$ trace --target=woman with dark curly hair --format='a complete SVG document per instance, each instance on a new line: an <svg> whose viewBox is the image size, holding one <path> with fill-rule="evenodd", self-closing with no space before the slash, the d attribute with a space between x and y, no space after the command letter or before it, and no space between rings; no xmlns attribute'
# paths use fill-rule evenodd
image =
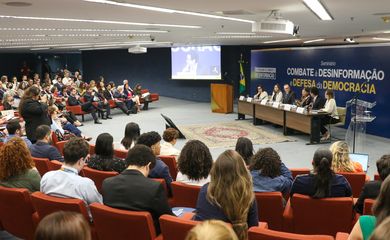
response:
<svg viewBox="0 0 390 240"><path fill-rule="evenodd" d="M177 176L176 181L181 182L192 185L202 186L210 181L209 175L213 162L211 154L207 146L202 142L198 140L191 140L186 143L181 152L178 159L178 168L179 172Z"/></svg>
<svg viewBox="0 0 390 240"><path fill-rule="evenodd" d="M236 151L241 155L245 162L247 166L250 165L250 160L253 155L254 150L253 148L253 144L251 140L245 137L242 137L238 138L235 148L235 152Z"/></svg>
<svg viewBox="0 0 390 240"><path fill-rule="evenodd" d="M30 153L24 140L18 137L12 138L0 148L0 186L12 188L26 188L31 192L40 191L40 182L41 178L37 170L33 161Z"/></svg>
<svg viewBox="0 0 390 240"><path fill-rule="evenodd" d="M249 168L251 172L255 192L281 192L284 194L288 194L292 184L293 179L290 171L281 160L280 156L274 149L270 148L263 148L258 151L252 158L252 162Z"/></svg>

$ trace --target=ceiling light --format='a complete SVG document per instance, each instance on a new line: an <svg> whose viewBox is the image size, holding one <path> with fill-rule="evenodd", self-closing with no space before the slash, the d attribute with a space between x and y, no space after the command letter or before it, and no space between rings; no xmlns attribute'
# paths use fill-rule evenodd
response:
<svg viewBox="0 0 390 240"><path fill-rule="evenodd" d="M254 35L257 33L249 32L245 33L247 32L217 32L214 34L221 35Z"/></svg>
<svg viewBox="0 0 390 240"><path fill-rule="evenodd" d="M303 0L304 4L319 18L322 20L328 20L326 21L333 20L333 18L325 7L323 3L322 4L320 0Z"/></svg>
<svg viewBox="0 0 390 240"><path fill-rule="evenodd" d="M326 39L316 39L312 40L304 41L305 44L310 43L323 41Z"/></svg>
<svg viewBox="0 0 390 240"><path fill-rule="evenodd" d="M0 31L72 31L70 32L75 31L80 32L84 31L89 32L129 32L148 33L166 33L169 31L163 30L144 30L137 29L139 30L132 29L134 30L128 29L77 29L57 28L0 28Z"/></svg>
<svg viewBox="0 0 390 240"><path fill-rule="evenodd" d="M376 37L371 38L374 40L386 41L390 41L390 38L386 38Z"/></svg>
<svg viewBox="0 0 390 240"><path fill-rule="evenodd" d="M29 50L34 51L44 50L48 50L51 48L45 48L41 47L43 48L32 48Z"/></svg>
<svg viewBox="0 0 390 240"><path fill-rule="evenodd" d="M302 39L287 39L283 40L277 40L262 42L265 44L273 43L286 42L299 41Z"/></svg>
<svg viewBox="0 0 390 240"><path fill-rule="evenodd" d="M168 27L183 28L187 28L196 29L201 28L201 26L187 25L164 24L148 23L131 22L117 21L102 20L82 19L60 18L44 17L19 16L14 16L0 15L0 18L20 19L27 20L37 20L54 21L75 22L99 23L110 24L126 25L147 26L155 26Z"/></svg>
<svg viewBox="0 0 390 240"><path fill-rule="evenodd" d="M347 37L349 38L345 38L344 41L350 43L355 43L355 40L353 38Z"/></svg>
<svg viewBox="0 0 390 240"><path fill-rule="evenodd" d="M157 7L142 5L137 4L125 3L108 0L84 0L82 1L90 2L99 3L118 6L133 8L141 9L145 10L154 11L173 14L174 13L179 14L190 15L195 16L212 18L219 19L235 21L249 23L253 23L254 21L249 20L230 17L226 17L217 15L201 13L195 12L178 10L166 8Z"/></svg>
<svg viewBox="0 0 390 240"><path fill-rule="evenodd" d="M258 39L269 38L272 36L256 35L220 35L218 36L204 36L194 37L192 38L199 39Z"/></svg>

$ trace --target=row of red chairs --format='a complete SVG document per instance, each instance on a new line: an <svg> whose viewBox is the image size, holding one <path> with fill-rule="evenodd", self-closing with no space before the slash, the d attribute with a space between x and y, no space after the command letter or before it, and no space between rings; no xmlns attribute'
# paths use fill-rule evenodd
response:
<svg viewBox="0 0 390 240"><path fill-rule="evenodd" d="M178 218L173 216L165 215L161 216L160 221L162 235L157 236L155 231L151 214L147 212L140 212L116 209L98 203L94 203L89 206L93 220L93 225L91 222L91 232L93 239L105 240L106 239L130 239L161 240L180 240L184 239L190 229L195 226L198 222L184 218ZM88 222L90 222L88 211L84 202L79 199L68 199L49 196L39 192L36 192L30 195L26 189L17 189L0 187L0 219L2 227L15 236L28 240L33 238L34 232L37 225L41 219L50 214L57 211L69 211L78 212L83 215ZM260 223L260 226L249 229L249 240L270 239L290 240L295 239L306 239L323 240L334 239L333 235L305 235L269 230L266 223ZM336 233L336 239L348 239L348 234Z"/></svg>

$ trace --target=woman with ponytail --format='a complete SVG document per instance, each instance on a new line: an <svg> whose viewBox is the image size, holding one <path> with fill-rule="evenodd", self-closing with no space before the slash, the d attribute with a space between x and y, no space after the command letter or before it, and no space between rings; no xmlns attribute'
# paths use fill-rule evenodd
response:
<svg viewBox="0 0 390 240"><path fill-rule="evenodd" d="M313 172L309 174L301 175L297 176L292 186L290 193L291 197L295 193L297 193L310 196L314 198L341 197L349 197L352 195L352 191L350 185L343 175L335 174L332 168L332 152L325 148L319 148L315 153L313 159Z"/></svg>
<svg viewBox="0 0 390 240"><path fill-rule="evenodd" d="M250 174L246 167L245 163L241 156L235 151L231 150L227 150L220 155L214 164L210 173L211 181L202 187L199 194L194 219L200 221L212 219L221 220L232 224L233 229L240 240L245 240L248 238L247 233L248 228L254 226L258 226L257 204L254 198L253 187Z"/></svg>

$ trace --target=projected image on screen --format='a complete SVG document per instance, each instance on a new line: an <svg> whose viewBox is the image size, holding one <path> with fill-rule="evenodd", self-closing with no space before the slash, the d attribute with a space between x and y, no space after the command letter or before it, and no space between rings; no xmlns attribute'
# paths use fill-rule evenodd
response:
<svg viewBox="0 0 390 240"><path fill-rule="evenodd" d="M215 79L221 80L221 69L220 62L221 46L201 46L199 47L181 47L171 48L172 68L172 79Z"/></svg>

